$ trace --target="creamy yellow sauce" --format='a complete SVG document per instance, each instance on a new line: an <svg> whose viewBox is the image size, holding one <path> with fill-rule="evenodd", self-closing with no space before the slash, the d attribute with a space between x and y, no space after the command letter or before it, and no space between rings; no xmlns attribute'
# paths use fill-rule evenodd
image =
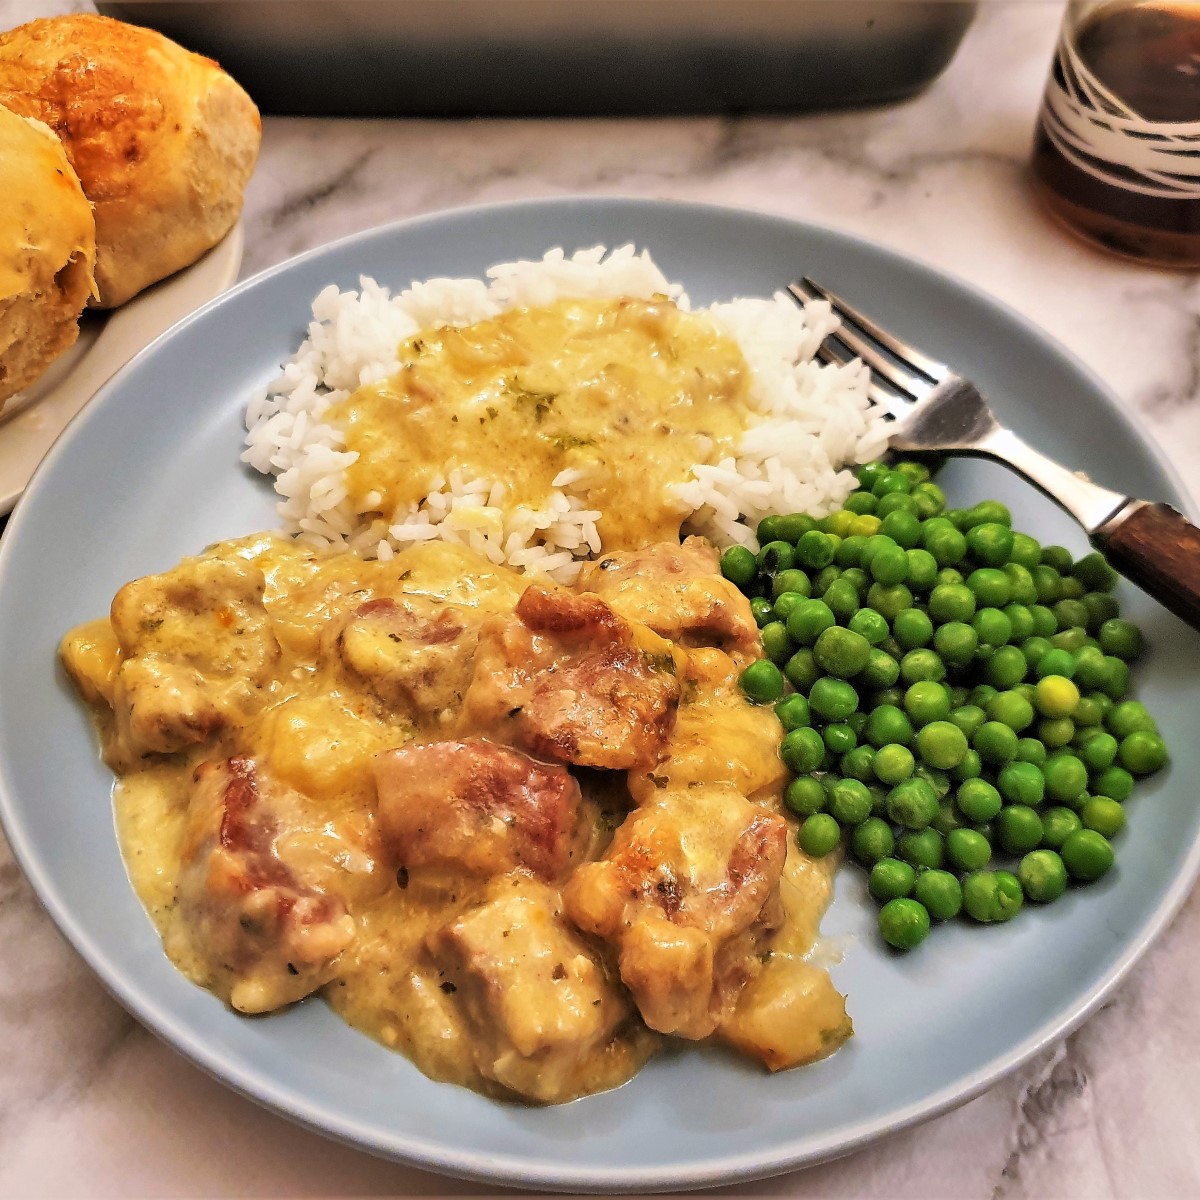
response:
<svg viewBox="0 0 1200 1200"><path fill-rule="evenodd" d="M667 487L733 447L748 419L748 371L739 349L704 316L681 313L670 301L575 301L507 313L469 328L427 331L401 347L402 370L388 382L358 390L329 413L359 457L347 474L354 505L387 514L420 500L449 466L503 485L507 502L540 506L561 470L583 468L609 556L588 566L573 596L597 620L595 637L617 637L591 678L544 628L516 621L531 580L447 542L424 543L383 562L312 549L266 533L218 544L171 570L120 589L109 617L72 630L62 645L63 662L99 718L106 759L120 778L114 795L118 835L131 880L179 970L241 1011L266 1012L318 992L347 1022L415 1061L426 1074L498 1096L554 1103L621 1084L672 1035L722 1041L777 1070L826 1055L852 1032L842 999L812 955L835 864L803 855L781 800L780 725L771 710L751 705L736 681L761 646L746 600L719 576L710 546L678 540L680 519ZM569 873L543 876L526 864L481 875L465 867L409 866L387 821L379 764L402 750L474 740L558 771L579 796ZM593 685L617 724L636 708L654 756L617 761L604 731L580 741L555 723L589 704ZM531 670L557 691L533 742ZM491 815L486 837L503 838L510 819ZM748 844L764 846L762 862L743 858Z"/></svg>
<svg viewBox="0 0 1200 1200"><path fill-rule="evenodd" d="M589 506L602 512L597 530L607 547L632 547L678 535L680 515L667 486L688 479L693 465L730 454L749 420L749 371L739 347L705 315L681 312L670 300L661 300L564 300L543 308L520 308L464 328L446 327L421 333L400 347L401 370L386 382L364 387L326 412L324 419L345 431L346 449L360 456L347 470L348 492L356 510L391 514L421 500L453 465L468 479L481 477L504 486L511 503L542 507L560 471L586 469Z"/></svg>

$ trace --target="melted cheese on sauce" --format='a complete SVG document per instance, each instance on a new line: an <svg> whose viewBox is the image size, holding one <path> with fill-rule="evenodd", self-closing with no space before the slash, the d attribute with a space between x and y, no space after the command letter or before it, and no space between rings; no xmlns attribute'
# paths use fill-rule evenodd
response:
<svg viewBox="0 0 1200 1200"><path fill-rule="evenodd" d="M684 313L666 299L655 301L567 300L542 308L515 309L468 327L435 329L408 340L400 347L400 370L386 382L364 387L328 410L323 419L345 431L345 449L360 456L347 470L348 492L357 509L391 514L423 499L452 463L467 478L484 478L504 486L509 502L542 508L561 470L586 469L589 505L603 514L596 527L606 547L635 547L677 536L681 518L667 486L688 479L692 466L730 455L749 418L749 371L739 347L704 314Z"/></svg>

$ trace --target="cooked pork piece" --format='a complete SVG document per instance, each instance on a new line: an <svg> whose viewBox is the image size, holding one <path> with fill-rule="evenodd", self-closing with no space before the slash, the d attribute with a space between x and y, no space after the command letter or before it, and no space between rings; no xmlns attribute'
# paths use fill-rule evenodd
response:
<svg viewBox="0 0 1200 1200"><path fill-rule="evenodd" d="M659 542L635 551L614 551L584 566L576 589L596 593L624 618L640 622L656 632L686 647L714 646L741 657L756 657L759 652L759 635L747 598L720 573L717 551L706 540L693 536L682 542Z"/></svg>
<svg viewBox="0 0 1200 1200"><path fill-rule="evenodd" d="M182 854L178 900L192 949L212 969L218 988L227 981L230 1005L244 1012L266 1012L305 997L334 976L337 958L353 937L355 926L341 899L319 887L312 859L296 841L296 813L305 803L297 793L259 773L252 759L235 758L203 764L197 769Z"/></svg>
<svg viewBox="0 0 1200 1200"><path fill-rule="evenodd" d="M562 920L558 892L518 873L493 881L484 904L468 911L428 938L428 949L445 972L444 989L454 989L473 1033L472 1050L479 1073L532 1100L553 1101L581 1086L570 1081L610 1041L615 1028L631 1014L629 1003L622 991L607 980L603 970L577 933Z"/></svg>
<svg viewBox="0 0 1200 1200"><path fill-rule="evenodd" d="M119 743L128 754L170 753L206 739L229 724L242 723L261 706L279 651L263 602L264 577L257 568L238 562L201 558L188 560L165 574L134 580L115 594L110 619L123 656L112 691Z"/></svg>
<svg viewBox="0 0 1200 1200"><path fill-rule="evenodd" d="M398 599L382 598L363 603L348 619L337 638L337 652L345 666L389 708L419 721L445 719L461 701L470 680L472 658L478 638L478 628L466 610L418 596Z"/></svg>
<svg viewBox="0 0 1200 1200"><path fill-rule="evenodd" d="M659 798L633 811L618 830L604 859L578 867L563 892L567 914L581 929L609 941L618 951L621 978L631 991L648 1027L695 1040L710 1035L736 1002L738 991L756 970L761 937L780 921L779 882L785 859L787 828L785 820L747 801L730 786L702 786L662 791Z"/></svg>
<svg viewBox="0 0 1200 1200"><path fill-rule="evenodd" d="M501 875L521 866L546 881L562 879L580 857L587 834L580 819L580 787L563 766L541 764L522 753L479 740L463 742L439 742L407 746L384 753L373 761L379 801L379 828L397 866L409 868L431 867L462 871L477 876Z"/></svg>
<svg viewBox="0 0 1200 1200"><path fill-rule="evenodd" d="M461 722L462 728L493 735L500 741L521 746L537 757L584 766L617 769L651 766L657 762L674 723L680 691L675 675L679 664L672 647L659 636L620 617L598 597L532 585L522 594L513 617L493 617L484 624Z"/></svg>

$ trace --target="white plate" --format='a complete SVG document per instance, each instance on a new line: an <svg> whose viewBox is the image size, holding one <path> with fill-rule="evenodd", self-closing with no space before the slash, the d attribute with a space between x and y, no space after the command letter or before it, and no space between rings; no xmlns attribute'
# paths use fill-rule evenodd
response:
<svg viewBox="0 0 1200 1200"><path fill-rule="evenodd" d="M175 323L234 283L242 260L244 237L240 221L224 239L195 263L141 293L121 307L108 312L85 311L78 340L33 385L11 398L0 413L0 517L12 510L36 468L58 435L96 392L122 365Z"/></svg>

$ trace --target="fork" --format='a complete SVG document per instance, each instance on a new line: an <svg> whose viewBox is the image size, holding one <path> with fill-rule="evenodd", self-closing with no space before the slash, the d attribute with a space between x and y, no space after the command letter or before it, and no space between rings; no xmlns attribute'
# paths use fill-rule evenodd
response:
<svg viewBox="0 0 1200 1200"><path fill-rule="evenodd" d="M1093 546L1104 553L1113 567L1191 625L1200 629L1200 530L1170 505L1126 496L1093 483L1037 451L997 421L978 388L945 365L892 334L812 279L806 276L786 289L800 304L825 299L843 322L820 346L817 356L825 363L843 365L858 357L871 369L870 395L892 421L889 449L904 452L937 452L993 459L1010 467L1066 510L1085 529Z"/></svg>

